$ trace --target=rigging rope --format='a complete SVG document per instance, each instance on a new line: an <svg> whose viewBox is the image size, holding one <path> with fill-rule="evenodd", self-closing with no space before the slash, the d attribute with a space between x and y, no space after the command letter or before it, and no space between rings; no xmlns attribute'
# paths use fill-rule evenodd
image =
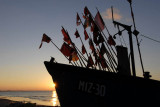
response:
<svg viewBox="0 0 160 107"><path fill-rule="evenodd" d="M151 40L156 42L160 43L160 41L153 39L147 36L145 36L141 34L140 36L142 36Z"/></svg>

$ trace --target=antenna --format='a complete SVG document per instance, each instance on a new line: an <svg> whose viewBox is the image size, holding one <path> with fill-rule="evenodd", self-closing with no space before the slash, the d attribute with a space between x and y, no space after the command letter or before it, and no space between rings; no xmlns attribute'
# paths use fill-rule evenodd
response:
<svg viewBox="0 0 160 107"><path fill-rule="evenodd" d="M136 30L135 19L134 20L134 15L132 7L132 0L126 0L129 2L130 6L131 14L133 22L134 28L133 34L136 36L137 45L140 59L140 61L142 69L143 75L145 75L143 64L142 58L141 54L140 47L138 39L138 37L137 37L139 33L140 32Z"/></svg>
<svg viewBox="0 0 160 107"><path fill-rule="evenodd" d="M113 11L113 6L111 6L112 18L113 23L114 22Z"/></svg>

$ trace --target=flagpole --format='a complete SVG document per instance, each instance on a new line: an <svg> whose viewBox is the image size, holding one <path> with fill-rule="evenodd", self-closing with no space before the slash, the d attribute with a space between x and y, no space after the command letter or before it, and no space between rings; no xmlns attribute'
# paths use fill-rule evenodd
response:
<svg viewBox="0 0 160 107"><path fill-rule="evenodd" d="M108 54L106 55L109 61L108 65L110 63L110 67L112 68L113 71L115 70L113 69L113 62L112 61ZM106 62L107 61L108 62L106 59L104 58ZM98 46L99 47L99 50L100 50L100 46ZM108 53L107 49L106 49L107 53ZM100 51L99 51L100 52ZM100 53L101 54L101 53ZM104 57L104 56L103 57Z"/></svg>
<svg viewBox="0 0 160 107"><path fill-rule="evenodd" d="M80 35L80 39L83 46L85 47L83 42L81 38L81 37ZM87 50L86 53L87 57L89 57L88 52L87 54ZM86 48L85 49L86 51Z"/></svg>
<svg viewBox="0 0 160 107"><path fill-rule="evenodd" d="M110 52L112 53L109 48L107 43L106 42L105 40L105 42L106 44ZM83 28L85 29L81 19L79 19L82 24ZM94 19L91 13L90 14L92 18L92 21ZM98 25L96 24L99 29L100 29ZM104 36L105 38L106 39L107 39L106 36ZM102 31L103 35L105 35L104 33L103 33ZM111 53L112 57L114 56L112 55ZM110 47L112 48L111 45ZM113 49L112 51L114 52ZM99 67L101 70L100 66ZM90 38L91 38L91 37L90 36Z"/></svg>
<svg viewBox="0 0 160 107"><path fill-rule="evenodd" d="M82 22L81 18L79 16L79 19L84 29L84 24ZM83 42L81 38L81 37L80 35L80 39L83 46L85 47L84 43ZM89 58L88 52L86 50L87 57ZM77 13L78 15L78 12ZM85 49L86 49L87 48L85 48Z"/></svg>
<svg viewBox="0 0 160 107"><path fill-rule="evenodd" d="M79 61L81 65L83 67L83 64L84 64L85 67L86 67L85 63L83 61L82 57L79 55L78 51L80 50L75 45L72 41L70 37L69 34L68 34L69 39L70 39L71 43L79 57ZM82 63L83 62L83 64ZM68 33L68 32L67 32ZM77 50L78 50L78 51ZM81 61L82 61L82 62Z"/></svg>
<svg viewBox="0 0 160 107"><path fill-rule="evenodd" d="M106 41L105 42L105 43L107 46L111 56L112 56L113 60L114 58L110 49ZM91 13L89 11L89 15L90 14L93 21L95 22L93 17ZM102 32L104 31L101 31L106 40L107 40L107 39L104 33ZM116 55L116 54L112 48L111 46L110 46L114 54ZM99 25L98 27L97 23L95 23L99 29L100 31ZM80 20L84 28L84 26L82 22L80 18Z"/></svg>
<svg viewBox="0 0 160 107"><path fill-rule="evenodd" d="M100 29L106 40L107 40L106 36L103 31L101 30L97 23L96 24L98 27ZM104 24L105 29L107 30L109 36L111 36L111 34L109 32L108 28L106 27L105 23ZM113 50L113 48L110 46L111 49L115 55L117 56L114 50ZM97 7L96 8L98 12L100 13ZM91 15L93 20L93 16ZM103 21L104 22L104 21ZM105 41L106 42L106 41ZM109 47L108 47L109 48ZM109 49L110 50L110 49Z"/></svg>

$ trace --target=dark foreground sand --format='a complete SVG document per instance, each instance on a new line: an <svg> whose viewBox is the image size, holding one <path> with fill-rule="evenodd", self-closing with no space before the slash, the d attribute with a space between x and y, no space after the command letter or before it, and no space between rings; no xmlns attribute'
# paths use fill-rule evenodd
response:
<svg viewBox="0 0 160 107"><path fill-rule="evenodd" d="M13 101L6 99L0 99L0 107L60 107L58 106L48 106L36 105L36 103L23 102Z"/></svg>

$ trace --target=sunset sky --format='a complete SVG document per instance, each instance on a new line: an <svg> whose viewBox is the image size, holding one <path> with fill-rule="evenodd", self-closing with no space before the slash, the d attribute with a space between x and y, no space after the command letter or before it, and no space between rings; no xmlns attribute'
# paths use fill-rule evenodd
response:
<svg viewBox="0 0 160 107"><path fill-rule="evenodd" d="M94 17L97 11L96 7L98 8L103 18L105 23L109 30L111 34L115 34L117 30L112 23L111 16L110 7L113 6L114 8L114 16L116 20L125 24L132 25L132 21L130 11L129 3L125 0L0 0L0 90L54 90L52 79L45 67L43 63L45 61L49 61L51 56L55 57L56 61L62 63L68 64L68 62L62 54L50 43L43 43L41 50L39 47L43 33L46 33L59 48L63 42L63 37L61 31L61 26L63 26L69 33L76 45L79 46L81 45L79 40L75 38L74 33L77 27L84 41L82 26L76 26L76 13L78 12L82 19L82 15L84 7L87 6ZM144 37L140 35L144 35L154 39L160 41L160 13L159 15L160 7L160 0L133 0L133 8L137 30L141 32L138 37L141 42L140 45L145 71L150 71L153 79L160 80L160 43L151 40ZM136 70L138 76L142 76L142 71L140 65L139 58L136 58ZM138 55L135 36L133 36L134 47L135 51L135 57L139 56ZM124 33L124 38L128 47L128 37L127 33ZM117 36L116 42L120 45L120 41ZM87 44L88 40L84 43ZM104 33L105 32L107 34L105 29Z"/></svg>

